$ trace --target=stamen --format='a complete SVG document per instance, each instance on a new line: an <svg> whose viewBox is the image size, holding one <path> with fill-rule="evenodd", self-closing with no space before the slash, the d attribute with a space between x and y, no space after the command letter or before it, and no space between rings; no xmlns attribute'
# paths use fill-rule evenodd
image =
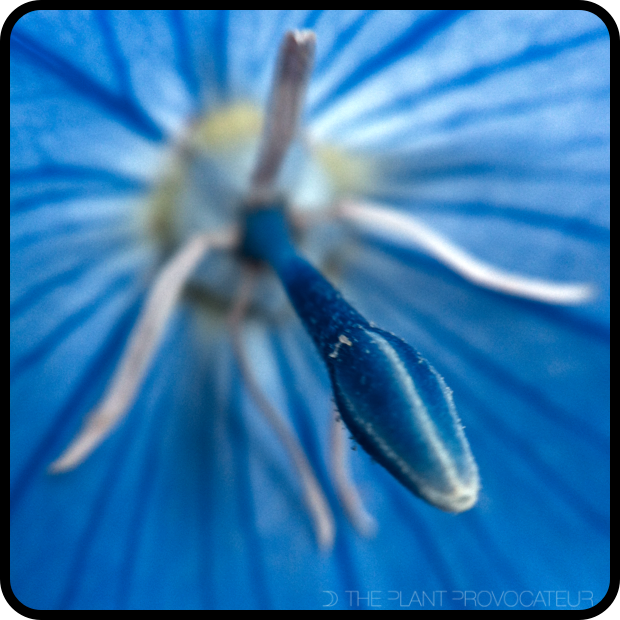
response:
<svg viewBox="0 0 620 620"><path fill-rule="evenodd" d="M290 31L285 35L281 45L263 132L261 147L251 182L251 189L248 204L259 204L273 198L273 186L281 167L282 162L295 135L296 130L305 95L308 78L312 69L316 37L312 31Z"/></svg>
<svg viewBox="0 0 620 620"><path fill-rule="evenodd" d="M283 283L292 304L323 359L329 373L337 406L343 420L360 445L412 492L440 509L455 512L467 510L476 503L480 485L478 471L453 402L451 392L440 375L411 347L399 338L372 325L344 300L340 294L324 277L296 252L291 240L282 205L272 204L246 212L244 237L240 248L247 258L269 262Z"/></svg>
<svg viewBox="0 0 620 620"><path fill-rule="evenodd" d="M392 240L399 240L406 245L417 245L450 269L477 286L509 295L555 305L576 305L584 303L593 297L595 292L591 285L583 283L565 284L518 275L504 271L476 258L441 235L435 232L413 216L392 209L349 201L344 201L337 212L340 217L372 234L387 235Z"/></svg>
<svg viewBox="0 0 620 620"><path fill-rule="evenodd" d="M167 324L187 280L208 251L233 247L237 239L236 230L220 233L199 235L193 238L175 254L161 270L152 287L143 309L133 329L125 349L103 398L87 417L81 430L61 456L49 466L49 472L58 473L69 471L81 463L98 447L130 410L163 336Z"/></svg>
<svg viewBox="0 0 620 620"><path fill-rule="evenodd" d="M338 422L331 421L331 468L336 492L347 517L351 523L360 534L366 537L371 537L377 532L377 523L373 516L366 511L360 496L349 472L349 456L350 450L346 449L347 443L343 426Z"/></svg>
<svg viewBox="0 0 620 620"><path fill-rule="evenodd" d="M283 420L281 415L266 397L257 382L247 358L242 340L242 322L248 307L253 284L252 268L248 266L239 289L237 299L229 317L229 322L232 335L234 353L238 363L246 386L251 396L287 451L298 473L304 493L304 500L312 521L319 547L327 551L333 547L335 536L335 522L331 509L301 445Z"/></svg>
<svg viewBox="0 0 620 620"><path fill-rule="evenodd" d="M242 212L244 233L239 253L248 260L269 262L279 276L296 311L326 364L341 417L360 445L412 492L444 510L458 512L469 509L477 500L479 485L478 471L455 408L449 388L431 365L402 340L373 326L351 307L321 274L298 255L292 243L285 214L288 206L277 200L272 186L295 130L310 67L315 36L310 33L289 33L283 42L263 144L252 181L252 190ZM267 412L272 407L261 394L256 394L257 402L264 401L261 407ZM238 355L243 360L243 352L236 336Z"/></svg>

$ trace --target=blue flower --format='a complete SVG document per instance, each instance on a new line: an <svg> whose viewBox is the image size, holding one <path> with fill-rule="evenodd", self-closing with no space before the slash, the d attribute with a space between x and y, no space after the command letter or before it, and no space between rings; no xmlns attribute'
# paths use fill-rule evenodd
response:
<svg viewBox="0 0 620 620"><path fill-rule="evenodd" d="M68 12L35 11L19 19L11 36L11 585L17 599L31 608L300 608L381 606L387 608L590 607L602 599L609 586L609 33L599 18L585 11L547 12ZM352 477L378 529L373 539L359 535L346 519L328 463L332 409L329 380L308 338L270 273L261 274L242 336L254 377L302 444L336 521L334 550L319 550L296 473L264 418L233 355L226 322L239 276L239 261L228 254L207 257L174 314L135 404L117 429L75 470L58 476L48 473L105 391L161 263L192 233L227 225L245 186L280 40L290 28L312 28L317 33L317 55L303 118L305 140L297 142L283 171L282 187L295 206L305 251L368 319L406 339L426 356L450 386L480 471L482 487L477 506L460 516L443 513L415 497L361 451L351 454Z"/></svg>

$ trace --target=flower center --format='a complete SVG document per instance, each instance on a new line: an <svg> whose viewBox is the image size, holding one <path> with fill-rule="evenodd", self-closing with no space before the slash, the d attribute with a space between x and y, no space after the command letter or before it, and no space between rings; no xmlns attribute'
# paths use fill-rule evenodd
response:
<svg viewBox="0 0 620 620"><path fill-rule="evenodd" d="M197 232L218 232L239 223L244 202L248 194L249 182L259 147L263 116L259 108L247 103L234 103L210 112L192 123L174 151L161 181L150 198L146 226L148 236L160 247L165 258ZM275 188L278 195L285 197L287 212L298 245L316 266L333 280L338 280L345 254L353 248L330 218L330 211L336 202L346 194L360 190L368 177L367 164L363 159L347 155L336 148L312 145L302 137L294 141L285 158ZM243 259L236 253L218 253L207 258L196 272L187 288L187 297L199 306L213 311L228 312L241 276ZM278 316L292 314L281 286L270 269L261 269L251 306L252 311Z"/></svg>

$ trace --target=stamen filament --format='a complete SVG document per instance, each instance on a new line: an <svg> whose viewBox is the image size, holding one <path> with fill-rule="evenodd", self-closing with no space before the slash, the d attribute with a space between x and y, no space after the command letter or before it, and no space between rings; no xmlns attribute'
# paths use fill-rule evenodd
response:
<svg viewBox="0 0 620 620"><path fill-rule="evenodd" d="M332 476L337 495L348 519L358 532L365 537L371 537L376 533L377 523L373 516L366 511L356 486L351 478L349 470L349 452L347 445L344 426L338 422L331 421L331 444L330 448Z"/></svg>
<svg viewBox="0 0 620 620"><path fill-rule="evenodd" d="M392 240L401 240L404 244L418 246L460 276L478 286L505 294L546 303L560 305L576 305L586 302L594 296L594 290L591 285L583 283L565 284L513 274L502 270L476 258L427 226L413 216L381 206L349 201L343 201L337 212L339 217L372 234L387 235Z"/></svg>
<svg viewBox="0 0 620 620"><path fill-rule="evenodd" d="M253 286L252 269L248 268L239 289L237 299L229 317L234 353L248 391L288 453L298 473L304 493L304 500L312 521L319 547L327 551L333 547L335 536L335 520L324 493L300 444L283 420L281 415L263 393L251 369L242 341L242 322L248 307Z"/></svg>
<svg viewBox="0 0 620 620"><path fill-rule="evenodd" d="M210 250L232 247L236 243L237 233L230 231L222 233L202 234L194 237L175 254L161 270L151 289L143 309L133 329L125 349L102 399L87 417L81 430L61 456L49 466L49 471L53 473L67 472L84 461L103 441L120 422L131 408L161 341L167 325L185 284L198 264Z"/></svg>
<svg viewBox="0 0 620 620"><path fill-rule="evenodd" d="M261 147L251 181L251 189L247 204L259 204L272 198L273 188L283 160L295 135L301 110L303 106L308 79L312 69L316 37L312 31L289 31L284 37L281 45L273 83L270 103L267 107L267 116L263 130Z"/></svg>

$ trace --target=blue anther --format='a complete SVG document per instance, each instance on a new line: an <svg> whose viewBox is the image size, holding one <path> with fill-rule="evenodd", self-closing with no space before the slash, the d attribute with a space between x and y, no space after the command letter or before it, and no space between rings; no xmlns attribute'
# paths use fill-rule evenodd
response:
<svg viewBox="0 0 620 620"><path fill-rule="evenodd" d="M370 455L415 494L445 511L460 512L474 506L480 486L478 471L453 402L451 391L434 368L409 345L396 336L378 328L366 321L317 270L298 254L291 240L282 203L248 211L245 218L245 234L242 250L245 257L268 262L278 274L297 313L327 366L340 415L355 439Z"/></svg>

